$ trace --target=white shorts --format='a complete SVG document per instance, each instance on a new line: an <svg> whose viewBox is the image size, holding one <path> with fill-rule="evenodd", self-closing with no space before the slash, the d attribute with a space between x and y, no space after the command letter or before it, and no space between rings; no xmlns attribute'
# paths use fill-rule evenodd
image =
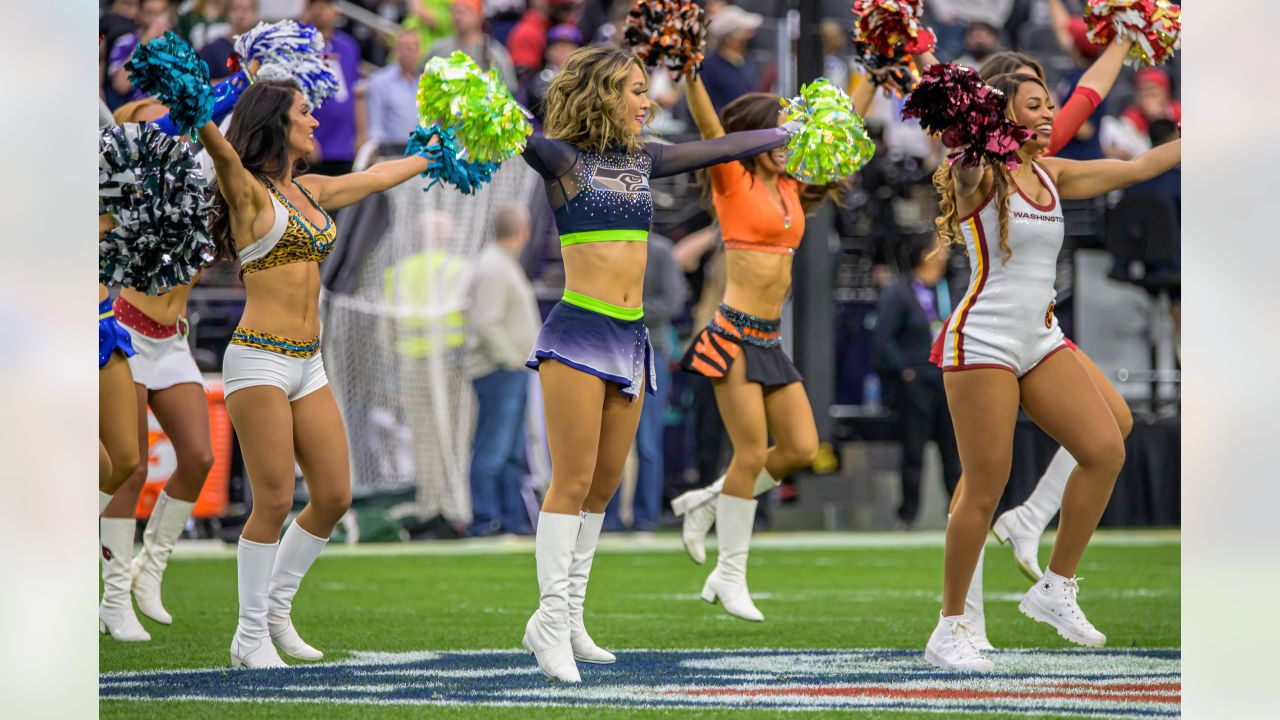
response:
<svg viewBox="0 0 1280 720"><path fill-rule="evenodd" d="M1062 332L1054 315L1052 301L1044 308L1033 307L1030 311L1035 317L1026 316L1027 312L1015 313L974 312L967 314L956 312L948 319L934 344L930 360L944 371L990 368L1009 370L1020 379L1057 351L1073 347Z"/></svg>
<svg viewBox="0 0 1280 720"><path fill-rule="evenodd" d="M223 358L223 384L225 397L239 390L250 387L266 385L280 388L291 403L325 386L328 382L320 351L307 358L291 357L275 352L237 344L229 344Z"/></svg>
<svg viewBox="0 0 1280 720"><path fill-rule="evenodd" d="M186 337L179 333L163 339L151 338L122 323L121 325L130 335L135 354L127 359L135 382L152 391L160 390L186 383L192 383L203 386L202 375L193 357Z"/></svg>

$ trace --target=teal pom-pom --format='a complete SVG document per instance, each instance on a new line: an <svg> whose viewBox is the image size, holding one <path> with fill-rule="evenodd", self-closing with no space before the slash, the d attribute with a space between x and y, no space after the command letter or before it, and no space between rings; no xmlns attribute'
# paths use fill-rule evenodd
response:
<svg viewBox="0 0 1280 720"><path fill-rule="evenodd" d="M863 119L856 112L848 95L825 79L803 85L799 97L782 101L786 120L804 123L804 127L791 138L788 146L791 154L786 167L787 173L806 184L824 185L852 175L862 168L874 155L875 145L866 133Z"/></svg>
<svg viewBox="0 0 1280 720"><path fill-rule="evenodd" d="M495 69L487 73L482 72L475 61L460 51L455 51L450 57L434 57L428 61L419 83L418 104L422 125L429 127L434 125L453 130L459 143L466 148L472 161L487 163L501 162L521 152L532 129L527 113L515 100Z"/></svg>
<svg viewBox="0 0 1280 720"><path fill-rule="evenodd" d="M465 147L460 150L454 130L433 125L429 128L419 125L410 135L405 155L421 155L429 160L428 170L421 175L431 181L423 191L429 190L437 184L443 182L453 186L465 194L472 194L492 180L493 173L500 167L498 163L470 160L464 157L467 153Z"/></svg>
<svg viewBox="0 0 1280 720"><path fill-rule="evenodd" d="M155 295L192 282L199 269L215 260L215 247L207 226L213 198L206 178L186 144L149 125L127 124L105 128L100 131L99 214L109 214L117 225L106 233L99 246L101 284L118 284Z"/></svg>
<svg viewBox="0 0 1280 720"><path fill-rule="evenodd" d="M158 99L170 109L170 119L178 129L180 135L188 135L211 120L215 100L207 64L195 54L191 47L171 31L163 36L137 46L126 66L130 81L135 88Z"/></svg>

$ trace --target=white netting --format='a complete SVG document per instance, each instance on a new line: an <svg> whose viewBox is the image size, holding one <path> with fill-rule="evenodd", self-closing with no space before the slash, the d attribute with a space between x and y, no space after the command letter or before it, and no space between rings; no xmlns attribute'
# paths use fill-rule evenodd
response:
<svg viewBox="0 0 1280 720"><path fill-rule="evenodd" d="M326 293L324 305L324 353L326 369L346 422L351 450L353 491L357 496L415 489L419 518L442 517L461 524L472 520L469 487L470 448L474 423L474 396L464 362L469 264L492 238L495 209L505 204L528 205L534 194L542 192L538 176L517 158L504 164L488 187L469 197L441 185L424 194L422 181L414 179L386 193L390 214L387 234L362 262L353 293Z"/></svg>

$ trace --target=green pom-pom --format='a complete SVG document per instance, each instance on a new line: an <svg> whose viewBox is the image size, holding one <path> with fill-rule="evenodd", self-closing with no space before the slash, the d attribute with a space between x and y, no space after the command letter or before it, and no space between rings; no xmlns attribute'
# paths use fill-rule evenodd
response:
<svg viewBox="0 0 1280 720"><path fill-rule="evenodd" d="M875 145L866 133L863 120L856 112L848 95L825 79L803 85L799 97L782 101L786 120L803 122L805 127L790 140L789 147L791 155L786 167L788 174L808 184L824 185L854 174L866 164L875 153Z"/></svg>
<svg viewBox="0 0 1280 720"><path fill-rule="evenodd" d="M434 124L454 130L459 144L467 148L470 159L477 162L501 162L524 150L527 136L533 131L526 112L514 99L495 69L485 74L469 56L456 50L450 57L434 57L428 61L420 80L417 99L422 124L429 127Z"/></svg>

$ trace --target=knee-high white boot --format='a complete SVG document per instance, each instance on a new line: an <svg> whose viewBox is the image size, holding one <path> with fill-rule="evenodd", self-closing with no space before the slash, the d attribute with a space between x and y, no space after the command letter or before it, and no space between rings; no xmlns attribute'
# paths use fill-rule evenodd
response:
<svg viewBox="0 0 1280 720"><path fill-rule="evenodd" d="M268 604L267 622L271 638L287 655L304 660L318 660L323 658L323 653L305 642L295 630L291 620L291 606L303 578L327 543L327 538L319 538L307 532L295 520L286 531L279 545L270 580Z"/></svg>
<svg viewBox="0 0 1280 720"><path fill-rule="evenodd" d="M271 641L267 627L268 593L273 565L280 543L263 544L247 540L241 537L237 550L237 563L239 614L238 624L230 648L231 666L235 668L265 668L286 666Z"/></svg>
<svg viewBox="0 0 1280 720"><path fill-rule="evenodd" d="M194 507L194 503L173 499L162 490L157 499L143 535L142 549L132 562L132 579L133 591L139 610L148 617L162 624L172 624L172 617L161 601L161 584L168 559Z"/></svg>
<svg viewBox="0 0 1280 720"><path fill-rule="evenodd" d="M534 654L540 668L551 680L577 682L581 680L570 643L569 618L569 570L581 524L581 516L543 512L539 516L535 542L535 554L540 597L539 606L528 621L522 643L525 649Z"/></svg>
<svg viewBox="0 0 1280 720"><path fill-rule="evenodd" d="M595 552L605 514L584 512L569 569L569 582L568 595L570 642L575 660L595 664L609 664L616 661L616 656L597 646L586 630L583 620L583 613L587 586Z"/></svg>
<svg viewBox="0 0 1280 720"><path fill-rule="evenodd" d="M721 476L718 480L706 487L689 491L672 500L672 508L675 515L684 518L682 529L682 541L690 557L698 565L705 564L705 540L716 519L716 498L720 495L726 476ZM767 470L762 468L755 481L752 497L756 497L778 486L779 482L772 477Z"/></svg>
<svg viewBox="0 0 1280 720"><path fill-rule="evenodd" d="M705 583L701 595L705 601L713 603L719 600L729 614L745 620L760 622L764 620L762 613L754 606L746 582L746 570L757 502L722 494L717 499L717 515L716 530L718 546L717 564Z"/></svg>
<svg viewBox="0 0 1280 720"><path fill-rule="evenodd" d="M130 592L130 566L136 522L133 518L100 518L100 541L101 545L103 594L99 610L99 629L101 633L109 633L116 641L133 642L148 641L152 638L136 617Z"/></svg>

